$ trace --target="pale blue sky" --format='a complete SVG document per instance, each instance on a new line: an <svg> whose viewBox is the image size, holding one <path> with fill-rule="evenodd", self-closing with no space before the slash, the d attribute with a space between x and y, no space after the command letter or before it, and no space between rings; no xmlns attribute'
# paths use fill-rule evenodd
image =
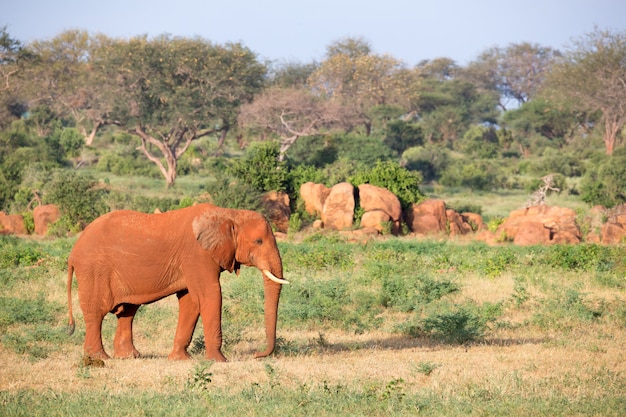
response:
<svg viewBox="0 0 626 417"><path fill-rule="evenodd" d="M424 59L448 57L463 65L474 59L487 48L522 42L530 42L561 49L596 27L618 31L626 30L626 0L451 0L445 1L425 0L221 0L114 0L100 1L78 0L22 0L5 2L0 8L0 26L7 25L9 34L23 42L50 38L67 29L85 29L92 33L100 32L110 36L127 38L143 34L151 36L167 33L187 37L198 36L217 43L241 42L261 58L279 62L307 62L323 60L327 46L332 42L347 37L362 37L369 41L375 53L388 53L412 66Z"/></svg>

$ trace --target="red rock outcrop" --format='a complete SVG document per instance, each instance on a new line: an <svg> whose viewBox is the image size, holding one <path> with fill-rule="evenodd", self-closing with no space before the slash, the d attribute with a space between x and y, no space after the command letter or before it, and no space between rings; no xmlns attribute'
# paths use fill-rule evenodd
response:
<svg viewBox="0 0 626 417"><path fill-rule="evenodd" d="M447 221L445 201L437 199L430 199L418 204L413 204L405 213L405 218L410 231L417 234L424 235L431 235L447 232Z"/></svg>
<svg viewBox="0 0 626 417"><path fill-rule="evenodd" d="M612 209L606 211L608 218L601 228L601 242L607 244L611 244L626 243L626 204L623 204Z"/></svg>
<svg viewBox="0 0 626 417"><path fill-rule="evenodd" d="M576 223L576 213L573 209L544 205L538 205L512 211L509 216L498 228L495 235L501 240L512 240L515 244L526 245L564 243L574 244L581 242L581 233Z"/></svg>
<svg viewBox="0 0 626 417"><path fill-rule="evenodd" d="M317 184L312 182L308 182L301 185L300 190L300 195L304 203L306 212L312 215L322 216L321 215L323 211L324 203L330 193L331 189L322 184Z"/></svg>
<svg viewBox="0 0 626 417"><path fill-rule="evenodd" d="M23 217L21 215L15 214L8 215L0 210L0 234L16 234L18 235L23 234L27 234L27 232L24 221Z"/></svg>
<svg viewBox="0 0 626 417"><path fill-rule="evenodd" d="M401 228L402 211L400 201L396 195L384 188L368 184L362 184L358 186L360 207L365 211L361 221L361 227L372 227L382 232L384 223L391 222L391 233L398 234Z"/></svg>
<svg viewBox="0 0 626 417"><path fill-rule="evenodd" d="M351 228L353 224L354 211L355 207L354 191L354 187L350 184L346 182L342 182L332 187L323 205L322 220L324 229L341 230Z"/></svg>
<svg viewBox="0 0 626 417"><path fill-rule="evenodd" d="M36 207L33 211L33 215L35 228L35 234L42 236L45 236L47 233L49 225L59 220L60 216L60 212L58 206L54 204L49 204Z"/></svg>

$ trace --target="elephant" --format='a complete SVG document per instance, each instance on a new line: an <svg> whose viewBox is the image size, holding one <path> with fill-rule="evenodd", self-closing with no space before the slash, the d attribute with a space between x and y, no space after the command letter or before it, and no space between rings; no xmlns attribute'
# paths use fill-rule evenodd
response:
<svg viewBox="0 0 626 417"><path fill-rule="evenodd" d="M69 334L73 333L75 325L72 309L72 284L74 272L77 280L79 302L83 313L86 331L84 346L84 355L96 359L110 359L103 346L101 330L104 317L109 313L117 315L117 327L114 339L114 358L129 358L141 356L133 344L132 324L139 305L151 303L173 294L178 297L179 314L173 349L167 358L175 360L191 358L187 350L199 317L202 317L207 359L223 362L228 360L221 352L222 342L221 320L222 302L220 275L223 270L239 273L241 265L258 267L264 277L266 349L254 355L258 358L270 355L275 349L278 306L282 285L290 283L283 277L282 261L275 237L266 217L254 211L223 208L209 204L198 204L193 206L162 213L149 214L128 210L114 211L101 216L88 225L78 238L68 257L68 276L67 280L69 323Z"/></svg>

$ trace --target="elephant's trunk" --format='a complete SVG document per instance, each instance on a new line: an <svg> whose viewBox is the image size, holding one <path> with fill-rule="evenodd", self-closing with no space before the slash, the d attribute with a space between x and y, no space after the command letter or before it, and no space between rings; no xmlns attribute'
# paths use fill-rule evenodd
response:
<svg viewBox="0 0 626 417"><path fill-rule="evenodd" d="M267 342L267 347L265 351L256 353L254 358L261 358L269 355L275 350L276 338L277 314L280 295L282 284L273 281L264 274L264 289L265 301L264 305L266 334Z"/></svg>

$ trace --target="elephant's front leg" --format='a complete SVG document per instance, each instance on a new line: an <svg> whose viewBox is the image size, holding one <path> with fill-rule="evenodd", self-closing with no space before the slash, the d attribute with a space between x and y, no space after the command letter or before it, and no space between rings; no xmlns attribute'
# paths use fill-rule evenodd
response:
<svg viewBox="0 0 626 417"><path fill-rule="evenodd" d="M118 309L114 312L118 319L118 323L114 341L114 356L117 358L137 358L141 355L134 346L132 330L132 324L139 305L129 304L123 304L118 307Z"/></svg>
<svg viewBox="0 0 626 417"><path fill-rule="evenodd" d="M205 339L206 359L213 360L220 362L228 361L221 351L222 339L221 323L222 305L222 300L221 287L218 279L208 285L207 291L199 298L200 306L200 312L202 319Z"/></svg>
<svg viewBox="0 0 626 417"><path fill-rule="evenodd" d="M191 296L186 289L176 294L179 301L179 316L173 349L168 358L174 360L190 359L187 349L191 342L193 334L200 312L197 301Z"/></svg>

